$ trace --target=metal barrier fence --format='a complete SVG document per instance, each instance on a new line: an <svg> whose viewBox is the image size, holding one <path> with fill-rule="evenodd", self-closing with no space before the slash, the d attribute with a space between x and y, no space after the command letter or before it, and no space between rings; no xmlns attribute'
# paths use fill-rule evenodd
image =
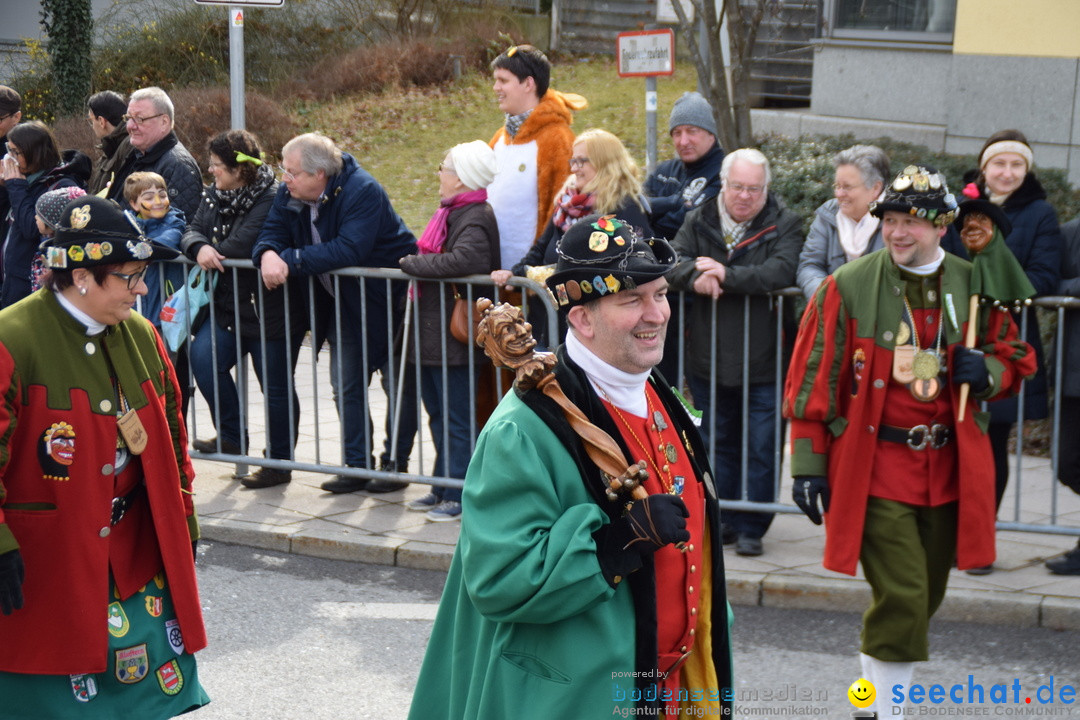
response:
<svg viewBox="0 0 1080 720"><path fill-rule="evenodd" d="M193 456L235 463L238 476L246 473L249 465L457 487L462 487L462 480L423 471L432 466L434 448L421 398L419 351L421 331L417 303L408 301L406 313L389 306L380 327L341 328L364 337L376 331L396 340L387 364L372 368L366 356L361 359L361 376L369 380L363 391L365 421L361 433L367 461L360 467L344 463L345 442L340 418L345 410L343 394L333 391L346 369L341 352L319 363L320 350L306 333L301 342L287 317L285 334L300 344L295 371L288 377L288 411L285 417L273 416L270 399L248 375L248 362L236 363L241 427L248 430L239 454L193 452ZM1064 312L1080 310L1080 298L1044 296L1033 303L1057 315L1056 333L1047 353L1052 393L1050 487L1025 487L1024 433L1018 433L1009 486L999 516L998 529L1080 536L1080 526L1068 524L1062 517L1080 510L1080 499L1056 481L1061 384L1057 379L1063 367ZM785 425L779 414L783 384L785 329L779 320L774 327L777 351L773 394L776 410L773 428L773 495L777 502L760 502L749 499L747 453L742 451L738 499L720 501L723 508L759 512L800 513L787 499L789 482L783 458L787 451ZM190 369L181 379L190 392L188 418L190 438L208 438L213 431L212 416L219 416L223 390L215 381L212 388L197 388ZM341 283L359 281L365 290L376 287L391 296L412 278L398 270L379 268L349 268L329 274L337 289ZM741 450L749 443L749 369L750 297L744 297L742 338ZM253 453L261 426L262 438L275 423L286 423L290 436L298 437L295 450L288 458L270 458ZM547 337L557 337L557 312L541 285L523 278L512 278L512 285L535 292L540 301L529 303L530 319L547 327ZM669 378L681 389L687 388L685 326L689 303L711 301L691 295L671 294L672 302L679 304L677 342L668 350L678 353L679 378ZM478 275L464 278L422 279L426 283L454 283L471 304L480 295L492 296L494 289L488 276ZM491 369L489 360L479 351L468 358L468 398L477 397L479 372ZM771 294L775 318L782 320L785 308L797 303L799 289L789 288ZM444 293L440 293L441 322L436 329L445 356L450 308ZM212 344L212 363L227 353L230 360L245 355L239 336L230 348ZM378 456L410 462L411 472L380 471ZM226 273L252 272L251 261L225 260ZM299 281L312 293L318 278L306 277L286 284L286 293L297 293ZM469 410L470 451L479 431L475 402ZM337 291L330 325L339 327L342 321L341 293ZM262 327L260 338L263 378L267 375L266 333ZM502 375L491 372L497 398L508 389ZM716 361L710 360L709 397L716 397ZM416 443L405 437L413 432L409 423L401 421L411 412L417 421ZM712 427L701 427L713 462ZM443 422L442 447L452 446L448 424ZM315 307L309 305L305 322L314 327L317 320ZM1024 402L1021 394L1017 422L1023 428ZM449 381L448 365L440 366L444 389ZM222 321L212 304L207 323ZM409 335L408 354L400 352L402 336ZM1030 310L1022 313L1021 337L1025 333ZM449 409L448 392L441 397L444 417ZM264 300L261 282L256 306L261 308ZM338 457L332 457L330 447L337 447Z"/></svg>

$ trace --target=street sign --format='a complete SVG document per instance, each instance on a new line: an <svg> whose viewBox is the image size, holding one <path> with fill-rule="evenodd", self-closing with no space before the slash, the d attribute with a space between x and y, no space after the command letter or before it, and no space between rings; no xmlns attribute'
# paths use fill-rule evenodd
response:
<svg viewBox="0 0 1080 720"><path fill-rule="evenodd" d="M280 7L284 5L284 0L195 0L196 4L219 5L225 5L243 7Z"/></svg>
<svg viewBox="0 0 1080 720"><path fill-rule="evenodd" d="M674 74L674 32L670 29L660 29L618 33L616 45L617 69L619 77L645 77Z"/></svg>

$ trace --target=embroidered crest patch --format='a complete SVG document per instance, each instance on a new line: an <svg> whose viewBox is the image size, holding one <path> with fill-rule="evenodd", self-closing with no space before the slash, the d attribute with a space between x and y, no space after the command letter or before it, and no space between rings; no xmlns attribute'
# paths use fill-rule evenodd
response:
<svg viewBox="0 0 1080 720"><path fill-rule="evenodd" d="M114 602L108 606L108 627L110 635L117 638L125 636L128 632L130 628L130 623L120 603Z"/></svg>
<svg viewBox="0 0 1080 720"><path fill-rule="evenodd" d="M91 675L82 674L78 675L70 675L70 681L73 694L77 701L85 703L93 699L98 693L95 678Z"/></svg>
<svg viewBox="0 0 1080 720"><path fill-rule="evenodd" d="M148 656L145 643L128 648L115 651L115 676L119 682L126 684L135 684L145 678L148 673Z"/></svg>
<svg viewBox="0 0 1080 720"><path fill-rule="evenodd" d="M155 673L160 687L165 694L170 696L178 694L182 690L184 685L184 680L177 660L170 660L157 669Z"/></svg>
<svg viewBox="0 0 1080 720"><path fill-rule="evenodd" d="M178 620L174 619L165 622L165 630L168 642L175 654L179 655L183 654L185 648Z"/></svg>

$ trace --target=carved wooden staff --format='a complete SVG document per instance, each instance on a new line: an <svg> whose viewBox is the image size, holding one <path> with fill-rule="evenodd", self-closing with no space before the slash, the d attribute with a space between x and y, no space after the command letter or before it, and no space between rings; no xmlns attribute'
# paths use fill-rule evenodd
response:
<svg viewBox="0 0 1080 720"><path fill-rule="evenodd" d="M607 477L607 497L613 502L629 499L640 500L649 497L642 483L648 478L648 471L642 462L628 464L615 440L605 431L589 421L582 411L566 396L555 377L553 369L558 361L552 352L535 352L536 342L532 335L532 326L524 319L520 308L506 303L495 305L490 299L481 298L476 301L476 308L483 316L476 333L476 344L482 347L495 366L509 369L515 373L514 386L524 392L536 388L558 404L571 427L581 439L587 455Z"/></svg>

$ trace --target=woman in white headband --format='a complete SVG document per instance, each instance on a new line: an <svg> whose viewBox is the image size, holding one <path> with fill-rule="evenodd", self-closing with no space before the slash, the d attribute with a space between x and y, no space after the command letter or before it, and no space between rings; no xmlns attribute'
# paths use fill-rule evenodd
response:
<svg viewBox="0 0 1080 720"><path fill-rule="evenodd" d="M987 140L978 156L979 168L964 175L963 195L971 198L982 197L1000 206L1013 226L1005 242L1018 260L1039 295L1055 293L1059 278L1063 242L1056 213L1047 200L1045 191L1035 175L1032 149L1023 133L1014 129L996 132ZM997 503L1000 507L1007 483L1009 471L1008 438L1018 414L1017 397L990 403L991 418L989 433L995 459ZM1026 341L1036 349L1039 365L1038 375L1024 385L1024 419L1040 419L1048 417L1048 388L1044 359L1036 313L1029 312ZM969 257L954 227L942 242L946 249L964 257ZM988 574L993 568L989 566L967 571L973 574Z"/></svg>

